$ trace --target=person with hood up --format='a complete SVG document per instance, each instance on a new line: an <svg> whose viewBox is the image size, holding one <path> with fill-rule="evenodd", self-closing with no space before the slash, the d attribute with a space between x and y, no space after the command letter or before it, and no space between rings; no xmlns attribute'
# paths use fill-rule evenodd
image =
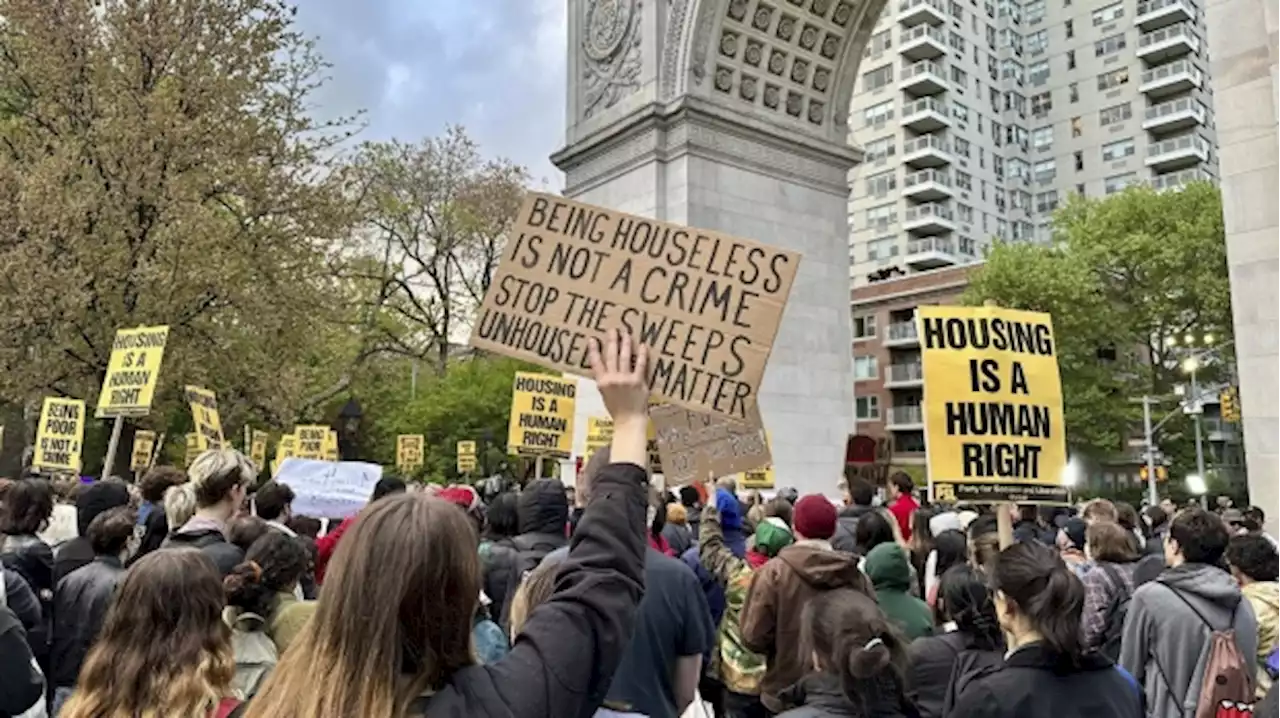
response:
<svg viewBox="0 0 1280 718"><path fill-rule="evenodd" d="M1265 696L1273 682L1265 667L1266 659L1276 650L1280 628L1280 588L1277 584L1278 564L1276 547L1264 536L1258 533L1231 537L1226 553L1226 560L1232 575L1240 586L1242 593L1252 606L1258 625L1256 692L1259 699Z"/></svg>
<svg viewBox="0 0 1280 718"><path fill-rule="evenodd" d="M517 505L518 527L519 533L511 540L517 555L507 578L505 596L513 596L524 575L535 568L547 554L569 544L566 533L569 516L568 500L561 483L558 479L545 478L529 482L519 496ZM502 626L508 626L509 610L509 604L500 615Z"/></svg>
<svg viewBox="0 0 1280 718"><path fill-rule="evenodd" d="M189 485L194 493L197 508L194 516L174 530L162 544L162 548L198 548L212 560L222 576L228 575L244 558L243 550L228 541L227 524L238 511L250 486L256 478L257 468L246 456L233 449L217 449L203 452L194 460L188 470L191 480Z"/></svg>
<svg viewBox="0 0 1280 718"><path fill-rule="evenodd" d="M867 556L865 571L873 586L877 603L888 618L911 640L932 635L934 627L930 609L925 602L911 594L912 577L910 564L906 551L895 543L882 543L871 550Z"/></svg>
<svg viewBox="0 0 1280 718"><path fill-rule="evenodd" d="M1200 697L1201 681L1210 653L1208 647L1214 632L1234 629L1235 641L1248 675L1255 675L1258 635L1255 614L1233 578L1219 567L1230 540L1227 527L1218 516L1197 507L1181 511L1172 521L1164 544L1167 567L1157 579L1141 586L1133 593L1125 620L1120 662L1145 688L1149 716L1159 717L1193 715Z"/></svg>
<svg viewBox="0 0 1280 718"><path fill-rule="evenodd" d="M831 541L834 548L851 554L858 553L856 534L856 526L861 517L874 511L873 503L875 491L871 483L861 478L854 478L849 483L846 492L846 506L839 511L836 531Z"/></svg>
<svg viewBox="0 0 1280 718"><path fill-rule="evenodd" d="M76 497L77 522L77 537L70 539L59 546L55 552L54 565L54 576L55 586L64 577L73 571L94 561L96 555L89 538L89 526L96 517L110 509L127 505L131 499L126 485L112 481L100 481L83 488Z"/></svg>
<svg viewBox="0 0 1280 718"><path fill-rule="evenodd" d="M787 708L781 697L783 691L797 682L809 671L810 659L799 651L801 632L801 612L797 610L818 595L834 589L851 588L873 597L873 591L866 577L858 570L856 558L847 553L834 550L829 540L835 533L838 518L835 506L822 495L807 495L794 504L793 527L796 540L758 570L745 598L740 621L743 647L767 657L767 669L761 681L761 701L771 712L778 713Z"/></svg>

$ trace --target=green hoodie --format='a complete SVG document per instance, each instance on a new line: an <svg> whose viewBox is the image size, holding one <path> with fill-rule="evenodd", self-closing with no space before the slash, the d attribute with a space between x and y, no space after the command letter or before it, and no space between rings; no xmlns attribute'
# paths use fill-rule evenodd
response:
<svg viewBox="0 0 1280 718"><path fill-rule="evenodd" d="M910 640L933 634L934 628L931 611L926 603L910 594L911 570L906 552L895 543L883 543L872 549L866 557L865 572L873 584L877 602L883 612L900 627Z"/></svg>

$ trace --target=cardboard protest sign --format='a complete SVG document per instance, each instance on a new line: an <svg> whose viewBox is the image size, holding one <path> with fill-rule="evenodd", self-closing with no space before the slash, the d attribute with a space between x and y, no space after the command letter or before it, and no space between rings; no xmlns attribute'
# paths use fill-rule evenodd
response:
<svg viewBox="0 0 1280 718"><path fill-rule="evenodd" d="M260 471L266 467L267 448L269 441L269 433L266 431L254 429L251 432L250 455L250 459Z"/></svg>
<svg viewBox="0 0 1280 718"><path fill-rule="evenodd" d="M397 439L396 454L396 467L403 471L411 471L421 466L424 461L424 455L425 439L423 435L399 435Z"/></svg>
<svg viewBox="0 0 1280 718"><path fill-rule="evenodd" d="M329 427L321 425L299 425L295 427L296 445L296 457L323 461L325 457L325 450L328 439Z"/></svg>
<svg viewBox="0 0 1280 718"><path fill-rule="evenodd" d="M130 469L134 471L144 471L149 468L156 441L156 432L145 430L136 430L134 434L130 463Z"/></svg>
<svg viewBox="0 0 1280 718"><path fill-rule="evenodd" d="M45 471L63 471L75 473L80 472L85 418L85 402L77 399L46 397L44 401L37 432L35 452L32 461L33 466Z"/></svg>
<svg viewBox="0 0 1280 718"><path fill-rule="evenodd" d="M382 478L382 467L376 464L360 462L336 462L290 457L282 462L275 476L275 480L287 485L295 492L295 498L291 505L294 514L322 518L339 519L346 518L358 512L368 503L375 485Z"/></svg>
<svg viewBox="0 0 1280 718"><path fill-rule="evenodd" d="M198 438L198 447L200 451L212 449L221 449L224 445L224 438L217 406L216 396L213 391L196 386L187 385L184 390L185 397L189 403L193 418L195 433Z"/></svg>
<svg viewBox="0 0 1280 718"><path fill-rule="evenodd" d="M651 408L650 416L656 431L666 485L674 486L700 482L765 466L772 462L762 421L756 408L751 409L748 421L740 422L719 414L696 412L675 405L665 405Z"/></svg>
<svg viewBox="0 0 1280 718"><path fill-rule="evenodd" d="M508 451L519 455L569 457L572 451L574 408L577 385L575 379L517 371L514 379L508 441Z"/></svg>
<svg viewBox="0 0 1280 718"><path fill-rule="evenodd" d="M117 331L97 406L96 417L101 418L123 416L143 416L149 413L155 390L169 330L169 326L152 326Z"/></svg>
<svg viewBox="0 0 1280 718"><path fill-rule="evenodd" d="M650 346L650 376L656 396L688 408L746 419L756 402L764 370L801 257L797 253L718 233L645 218L541 193L530 193L521 207L492 284L483 301L470 341L473 346L580 375L589 375L587 350L591 340L619 327Z"/></svg>
<svg viewBox="0 0 1280 718"><path fill-rule="evenodd" d="M466 440L468 441L458 441L456 445L457 465L457 471L464 474L476 471L478 466L477 453L477 446L475 441Z"/></svg>
<svg viewBox="0 0 1280 718"><path fill-rule="evenodd" d="M1051 319L1048 314L991 307L944 307L923 305L917 309L924 383L924 417L929 479L935 501L1054 503L1067 501L1067 489L1062 484L1062 472L1067 462L1060 376Z"/></svg>

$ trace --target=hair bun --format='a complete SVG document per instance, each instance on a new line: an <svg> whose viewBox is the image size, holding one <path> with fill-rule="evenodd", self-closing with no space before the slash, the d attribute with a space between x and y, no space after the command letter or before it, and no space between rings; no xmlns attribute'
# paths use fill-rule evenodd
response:
<svg viewBox="0 0 1280 718"><path fill-rule="evenodd" d="M877 637L872 639L862 646L854 647L849 656L848 665L850 674L857 678L869 678L883 671L890 663L891 655L888 647L881 638Z"/></svg>

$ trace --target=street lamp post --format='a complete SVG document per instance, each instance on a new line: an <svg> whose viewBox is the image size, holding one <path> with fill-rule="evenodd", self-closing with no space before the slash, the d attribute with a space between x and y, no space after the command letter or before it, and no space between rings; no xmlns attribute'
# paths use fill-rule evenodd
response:
<svg viewBox="0 0 1280 718"><path fill-rule="evenodd" d="M1206 477L1203 447L1202 427L1201 422L1203 411L1203 405L1200 394L1197 380L1198 358L1192 357L1185 362L1184 367L1188 372L1190 377L1190 397L1188 405L1193 417L1197 470L1197 475L1203 479ZM1207 491L1201 495L1201 509L1207 509Z"/></svg>

